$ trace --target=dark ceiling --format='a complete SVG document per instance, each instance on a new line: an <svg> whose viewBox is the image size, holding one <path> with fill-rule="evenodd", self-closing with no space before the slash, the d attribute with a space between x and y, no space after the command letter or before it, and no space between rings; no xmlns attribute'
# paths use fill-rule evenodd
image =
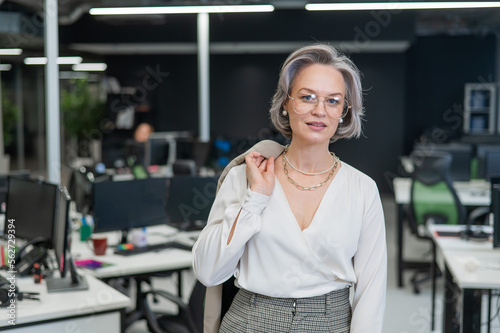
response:
<svg viewBox="0 0 500 333"><path fill-rule="evenodd" d="M434 10L408 11L412 14L384 17L382 12L366 11L347 13L313 14L324 20L308 19L314 15L303 10L306 0L249 0L215 0L193 1L151 0L59 0L59 14L61 53L75 51L101 55L111 52L114 43L122 43L122 52L130 52L138 42L148 43L148 48L143 48L152 52L162 43L195 43L195 18L168 17L164 15L142 16L115 16L109 17L91 16L87 13L91 7L99 7L134 6L159 6L213 4L273 4L276 9L272 16L265 16L261 21L251 22L238 15L236 20L228 16L211 21L211 27L215 32L211 38L215 42L225 41L223 35L233 42L238 41L253 42L275 38L275 41L294 41L315 38L322 39L321 28L313 25L328 24L329 28L338 31L343 29L351 31L351 35L339 34L346 40L353 40L352 29L367 27L371 21L377 22L385 28L384 23L392 25L384 30L396 32L381 34L381 40L411 40L414 36L431 35L464 35L496 33L500 28L500 9ZM43 51L43 0L0 0L0 48L17 47L21 44L25 54ZM289 18L295 18L297 27L291 28L287 26ZM402 38L398 30L406 31L408 37ZM259 26L267 27L269 34L264 30L259 34ZM183 44L184 50L191 49L193 45ZM135 32L141 32L140 36L134 40ZM290 31L277 34L280 29ZM336 21L337 25L329 25L332 20ZM306 18L296 19L298 14ZM308 31L320 31L315 35ZM272 28L272 22L278 23ZM333 38L340 38L335 33ZM245 23L247 27L239 27ZM115 44L114 51L119 48ZM410 25L411 32L407 33ZM300 33L307 30L306 34Z"/></svg>

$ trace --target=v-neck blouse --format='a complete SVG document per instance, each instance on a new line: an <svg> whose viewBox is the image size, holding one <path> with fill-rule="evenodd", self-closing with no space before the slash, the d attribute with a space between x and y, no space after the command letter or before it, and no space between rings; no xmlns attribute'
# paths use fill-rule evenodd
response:
<svg viewBox="0 0 500 333"><path fill-rule="evenodd" d="M344 162L326 191L308 228L301 230L291 209L280 182L276 178L274 189L270 196L251 191L247 186L245 165L234 166L226 177L214 201L207 224L193 247L193 268L199 280L208 286L220 284L234 275L239 286L252 292L274 297L298 298L316 296L354 285L353 312L351 332L381 332L385 303L387 266L384 215L377 187L374 180ZM231 242L227 244L228 237L236 217L238 218Z"/></svg>

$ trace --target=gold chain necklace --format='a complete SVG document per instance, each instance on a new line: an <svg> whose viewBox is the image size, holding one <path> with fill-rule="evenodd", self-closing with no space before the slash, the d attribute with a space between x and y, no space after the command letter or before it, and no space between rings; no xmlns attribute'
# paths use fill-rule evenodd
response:
<svg viewBox="0 0 500 333"><path fill-rule="evenodd" d="M335 154L332 152L330 152L331 156L334 157L334 162L330 167L323 171L317 172L309 172L303 171L294 166L287 157L286 152L288 151L289 147L289 145L286 145L283 153L284 157L284 158L289 165L295 170L303 174L312 176L324 174L331 170L334 166L336 162L335 158Z"/></svg>
<svg viewBox="0 0 500 333"><path fill-rule="evenodd" d="M339 158L334 154L333 154L335 161L335 162L331 171L326 179L322 182L316 185L308 187L300 185L292 179L289 175L288 170L286 166L286 160L284 157L282 160L283 165L284 169L284 172L288 180L297 188L301 190L307 190L311 191L315 190L323 185L329 181L333 175L338 165Z"/></svg>

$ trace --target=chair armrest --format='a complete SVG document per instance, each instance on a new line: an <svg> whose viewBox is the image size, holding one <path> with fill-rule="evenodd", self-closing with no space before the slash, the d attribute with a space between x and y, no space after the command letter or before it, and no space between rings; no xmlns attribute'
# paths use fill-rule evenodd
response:
<svg viewBox="0 0 500 333"><path fill-rule="evenodd" d="M183 315L186 320L190 328L191 332L196 333L198 332L196 327L194 324L194 319L188 305L179 297L175 295L165 291L161 290L152 290L146 293L148 294L152 294L156 296L160 296L165 298L174 303L179 307L179 314ZM156 324L157 324L157 320L152 320Z"/></svg>
<svg viewBox="0 0 500 333"><path fill-rule="evenodd" d="M478 207L471 211L471 212L468 216L467 221L467 225L472 225L474 221L480 217L485 216L485 221L486 219L490 212L490 207Z"/></svg>
<svg viewBox="0 0 500 333"><path fill-rule="evenodd" d="M155 296L160 296L167 299L172 302L176 304L179 308L180 311L189 311L188 305L178 296L162 290L152 290L145 293L147 294L151 294Z"/></svg>

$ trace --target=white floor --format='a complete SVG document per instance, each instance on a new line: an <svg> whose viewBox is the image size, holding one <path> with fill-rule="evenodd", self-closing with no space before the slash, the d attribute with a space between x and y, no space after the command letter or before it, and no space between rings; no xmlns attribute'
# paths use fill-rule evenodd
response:
<svg viewBox="0 0 500 333"><path fill-rule="evenodd" d="M386 221L388 257L388 276L387 305L383 333L426 333L431 332L431 297L430 282L422 285L420 294L414 294L409 283L411 272L405 273L405 285L402 289L397 287L396 256L396 207L392 196L383 198ZM420 242L410 235L406 234L404 258L420 259L428 257L428 245ZM443 299L441 282L438 286L436 306L436 328L434 332L440 332L442 320L441 312ZM154 281L155 286L175 292L177 288L176 278L168 278ZM190 272L184 275L184 296L188 296L195 280L194 275ZM143 333L148 331L144 321L138 321L127 329L126 333ZM161 302L153 306L163 311L176 310L171 304ZM500 319L498 315L492 322L492 328L491 333L500 333ZM499 308L498 297L493 300L492 311L493 315ZM486 332L486 324L481 331ZM485 316L483 322L488 321Z"/></svg>

